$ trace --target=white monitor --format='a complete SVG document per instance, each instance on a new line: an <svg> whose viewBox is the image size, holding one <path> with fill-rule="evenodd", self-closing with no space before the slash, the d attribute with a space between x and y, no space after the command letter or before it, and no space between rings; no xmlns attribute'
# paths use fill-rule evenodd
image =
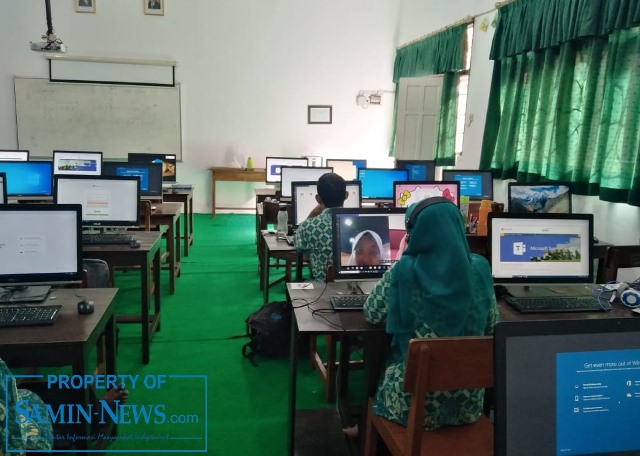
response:
<svg viewBox="0 0 640 456"><path fill-rule="evenodd" d="M367 168L367 159L326 159L326 166L334 168L334 172L342 177L347 181L357 180L357 172L358 168Z"/></svg>
<svg viewBox="0 0 640 456"><path fill-rule="evenodd" d="M289 200L292 196L292 183L300 181L317 181L324 174L333 172L333 168L307 167L287 166L281 168L281 197Z"/></svg>
<svg viewBox="0 0 640 456"><path fill-rule="evenodd" d="M293 182L293 192L292 209L293 225L297 228L303 221L307 219L309 214L318 204L316 200L317 190L317 182ZM360 190L361 186L359 181L346 182L346 191L348 195L342 207L351 208L357 208L361 207Z"/></svg>
<svg viewBox="0 0 640 456"><path fill-rule="evenodd" d="M139 177L103 176L99 177L85 176L55 176L55 203L60 204L68 204L73 203L82 205L82 225L88 227L137 227L139 223Z"/></svg>
<svg viewBox="0 0 640 456"><path fill-rule="evenodd" d="M29 150L0 150L0 161L28 161L29 157Z"/></svg>
<svg viewBox="0 0 640 456"><path fill-rule="evenodd" d="M102 152L69 151L53 150L53 175L87 175L100 176L102 173L102 162L103 156Z"/></svg>
<svg viewBox="0 0 640 456"><path fill-rule="evenodd" d="M281 182L281 170L283 166L308 166L308 162L307 158L301 157L297 158L277 157L266 157L266 183L274 183Z"/></svg>
<svg viewBox="0 0 640 456"><path fill-rule="evenodd" d="M488 226L490 263L494 282L510 284L561 283L587 283L593 281L593 256L592 252L593 232L593 214L526 214L490 213Z"/></svg>

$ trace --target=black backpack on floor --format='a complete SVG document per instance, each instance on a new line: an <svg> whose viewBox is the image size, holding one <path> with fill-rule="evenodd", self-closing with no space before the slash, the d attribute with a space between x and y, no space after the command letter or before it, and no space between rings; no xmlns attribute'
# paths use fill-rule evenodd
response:
<svg viewBox="0 0 640 456"><path fill-rule="evenodd" d="M284 357L289 356L291 315L292 311L290 303L286 301L278 301L265 304L260 309L249 315L246 319L246 336L251 340L242 347L242 355L253 362L253 358L256 354L268 357Z"/></svg>

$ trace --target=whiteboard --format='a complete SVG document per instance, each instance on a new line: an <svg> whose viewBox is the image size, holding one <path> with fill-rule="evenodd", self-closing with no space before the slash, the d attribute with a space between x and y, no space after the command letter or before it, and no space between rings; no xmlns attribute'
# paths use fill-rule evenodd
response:
<svg viewBox="0 0 640 456"><path fill-rule="evenodd" d="M14 77L18 148L30 150L30 157L51 157L54 150L102 151L104 159L126 159L128 152L140 152L174 154L181 160L181 128L180 87L158 87L94 84L51 83L44 79Z"/></svg>

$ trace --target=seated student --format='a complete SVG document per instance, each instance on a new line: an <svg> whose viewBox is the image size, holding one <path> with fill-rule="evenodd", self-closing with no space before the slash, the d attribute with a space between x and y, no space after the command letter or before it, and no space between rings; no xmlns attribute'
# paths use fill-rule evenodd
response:
<svg viewBox="0 0 640 456"><path fill-rule="evenodd" d="M333 262L332 253L332 238L333 232L330 208L341 207L348 195L345 180L336 173L325 173L318 179L316 200L319 204L310 214L308 218L299 225L295 235L295 248L308 254L313 280L322 281L326 280L327 266Z"/></svg>
<svg viewBox="0 0 640 456"><path fill-rule="evenodd" d="M498 319L498 312L489 265L484 257L470 252L461 213L457 206L444 198L435 196L414 204L408 209L405 217L408 245L400 259L389 269L375 286L364 307L365 319L374 324L386 322L386 332L392 336L391 354L374 399L374 413L402 425L407 424L410 396L403 391L403 383L408 345L411 338L424 338L490 335ZM484 390L463 390L459 391L430 393L429 404L425 410L425 428L431 430L443 426L476 422L482 413ZM343 430L348 435L357 436L357 426Z"/></svg>

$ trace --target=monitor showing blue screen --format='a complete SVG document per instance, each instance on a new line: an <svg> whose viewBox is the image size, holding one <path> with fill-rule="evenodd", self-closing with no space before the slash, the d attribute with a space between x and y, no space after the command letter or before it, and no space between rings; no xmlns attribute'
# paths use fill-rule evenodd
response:
<svg viewBox="0 0 640 456"><path fill-rule="evenodd" d="M162 164L162 178L164 182L170 182L174 183L177 182L177 158L175 154L165 154L143 153L128 153L128 162L133 163L157 163Z"/></svg>
<svg viewBox="0 0 640 456"><path fill-rule="evenodd" d="M7 197L51 197L53 193L53 165L51 161L0 161L0 172L6 173L7 185Z"/></svg>
<svg viewBox="0 0 640 456"><path fill-rule="evenodd" d="M408 181L430 181L435 179L435 162L432 160L396 160L395 167L398 169L407 169L409 172Z"/></svg>
<svg viewBox="0 0 640 456"><path fill-rule="evenodd" d="M449 181L454 180L460 182L460 196L468 196L472 200L480 200L484 199L493 200L493 178L490 171L466 170L443 170L442 180Z"/></svg>
<svg viewBox="0 0 640 456"><path fill-rule="evenodd" d="M103 175L108 176L134 177L136 176L140 178L140 196L143 198L162 198L162 171L163 165L160 163L140 163L118 162L104 162L103 167Z"/></svg>
<svg viewBox="0 0 640 456"><path fill-rule="evenodd" d="M361 196L363 200L375 200L392 202L394 195L394 188L393 183L396 181L408 181L408 170L404 169L370 168L358 168L358 179L362 184L362 194Z"/></svg>

